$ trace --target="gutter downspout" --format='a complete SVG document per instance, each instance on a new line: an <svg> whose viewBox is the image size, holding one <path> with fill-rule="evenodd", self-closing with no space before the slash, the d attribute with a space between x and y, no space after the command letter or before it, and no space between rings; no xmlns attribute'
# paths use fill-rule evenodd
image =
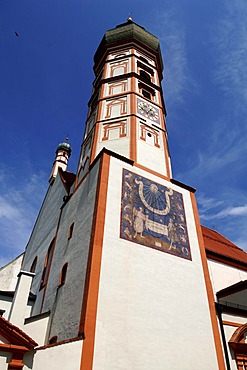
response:
<svg viewBox="0 0 247 370"><path fill-rule="evenodd" d="M224 329L222 318L222 307L219 303L215 303L217 315L218 316L220 329L222 342L224 350L225 358L225 359L227 370L231 370L229 359L229 357L227 345Z"/></svg>

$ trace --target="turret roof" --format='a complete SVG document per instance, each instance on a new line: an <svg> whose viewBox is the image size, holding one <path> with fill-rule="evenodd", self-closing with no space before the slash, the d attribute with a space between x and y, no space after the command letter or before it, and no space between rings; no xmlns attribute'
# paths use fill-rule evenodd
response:
<svg viewBox="0 0 247 370"><path fill-rule="evenodd" d="M72 149L68 141L68 137L67 139L66 137L65 142L59 143L56 150L56 154L59 150L63 150L67 151L69 156L71 155Z"/></svg>
<svg viewBox="0 0 247 370"><path fill-rule="evenodd" d="M105 47L110 44L116 43L120 41L134 39L139 41L157 53L158 53L160 62L163 69L162 57L160 48L160 44L158 38L153 35L144 29L145 28L133 22L131 18L128 18L127 22L122 24L118 25L113 29L106 31L96 52L94 58L95 63L96 63Z"/></svg>

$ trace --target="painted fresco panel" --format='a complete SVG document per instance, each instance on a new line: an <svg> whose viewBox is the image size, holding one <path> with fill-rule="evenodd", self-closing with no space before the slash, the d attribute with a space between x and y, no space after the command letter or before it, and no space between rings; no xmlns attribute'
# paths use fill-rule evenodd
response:
<svg viewBox="0 0 247 370"><path fill-rule="evenodd" d="M191 253L190 249L185 215L182 194L172 189L157 183L127 170L123 169L122 193L121 216L121 224L120 237L129 241L136 243L191 260Z"/></svg>

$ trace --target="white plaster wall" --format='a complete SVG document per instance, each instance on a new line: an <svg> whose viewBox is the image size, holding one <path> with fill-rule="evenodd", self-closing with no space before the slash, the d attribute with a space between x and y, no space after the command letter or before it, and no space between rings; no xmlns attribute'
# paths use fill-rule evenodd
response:
<svg viewBox="0 0 247 370"><path fill-rule="evenodd" d="M97 144L96 155L101 151L104 147L114 152L126 157L129 157L130 153L130 134L129 119L124 119L124 121L127 121L126 126L126 137L118 137L114 138L114 135L120 134L118 130L111 131L109 136L109 140L102 141L103 133L103 127L104 127L103 123L99 123L100 127L99 132L99 136ZM112 123L117 122L112 120Z"/></svg>
<svg viewBox="0 0 247 370"><path fill-rule="evenodd" d="M100 120L103 120L112 118L116 120L120 120L130 113L130 96L123 93L120 97L112 98L107 99L102 101L102 108L100 118ZM111 115L109 118L107 115L107 105L115 100L119 100L127 102L126 103L126 113L122 114L121 113L121 106L120 104L112 107L111 112L110 110Z"/></svg>
<svg viewBox="0 0 247 370"><path fill-rule="evenodd" d="M32 282L32 281L34 274L26 274L25 272L21 272L18 277L18 284L17 282L15 293L8 320L15 325L22 329L23 329L24 321L25 317L29 316L31 307L28 303L30 289Z"/></svg>
<svg viewBox="0 0 247 370"><path fill-rule="evenodd" d="M49 316L42 318L35 320L24 325L23 329L26 334L27 334L38 343L39 346L41 346L45 344L46 337L48 324L49 320Z"/></svg>
<svg viewBox="0 0 247 370"><path fill-rule="evenodd" d="M12 297L8 297L0 295L0 309L5 310L5 311L3 315L4 318L7 319L8 319L10 310L11 309L12 301Z"/></svg>
<svg viewBox="0 0 247 370"><path fill-rule="evenodd" d="M12 354L7 352L0 352L0 369L3 370L8 369L8 364L11 360L12 356Z"/></svg>
<svg viewBox="0 0 247 370"><path fill-rule="evenodd" d="M222 320L227 321L234 322L238 324L245 324L247 322L247 318L245 317L240 317L242 316L227 313L223 313L222 316Z"/></svg>
<svg viewBox="0 0 247 370"><path fill-rule="evenodd" d="M212 370L218 368L216 357L209 310L197 237L189 192L152 175L123 163L112 157L111 162L106 215L97 316L93 370L100 370L140 370L165 370L197 369ZM187 260L124 240L119 238L122 171L123 166L128 169L170 187L183 194L190 243L192 254L192 261Z"/></svg>
<svg viewBox="0 0 247 370"><path fill-rule="evenodd" d="M56 346L37 351L32 359L32 354L28 354L24 356L24 364L23 370L43 370L47 369L52 370L80 370L80 365L83 342L81 341L76 341Z"/></svg>
<svg viewBox="0 0 247 370"><path fill-rule="evenodd" d="M159 133L159 142L160 148L159 148L153 145L154 141L153 135L150 139L147 135L146 141L144 141L140 139L141 135L141 131L140 126L141 122L139 122L138 125L138 131L139 131L137 143L137 163L138 163L148 168L151 168L152 170L162 174L162 175L167 176L167 172L165 159L165 155L163 147L163 140L161 130Z"/></svg>
<svg viewBox="0 0 247 370"><path fill-rule="evenodd" d="M107 78L111 77L110 72L111 74L111 66L118 65L118 63L127 62L127 68L126 73L128 73L132 70L131 69L130 57L127 56L120 59L116 59L115 61L110 61L110 62L106 64L105 69L106 67L106 78ZM117 75L118 74L114 75L117 76ZM121 76L121 74L118 75Z"/></svg>
<svg viewBox="0 0 247 370"><path fill-rule="evenodd" d="M12 297L8 297L1 295L0 296L0 309L5 310L3 317L8 320L12 304ZM29 317L32 307L32 303L31 305L30 302L26 305L25 312L25 317Z"/></svg>
<svg viewBox="0 0 247 370"><path fill-rule="evenodd" d="M247 272L227 265L225 265L219 262L211 260L208 260L208 264L213 288L215 294L219 291L240 281L246 280L247 278Z"/></svg>
<svg viewBox="0 0 247 370"><path fill-rule="evenodd" d="M104 92L103 91L103 96L109 96L117 94L124 94L129 91L130 87L130 79L120 79L120 80L113 82L104 84L103 86ZM123 92L121 86L114 87L113 92L113 94L109 94L110 90L110 86L114 85L114 83L119 83L122 82L127 82L126 84L126 88Z"/></svg>
<svg viewBox="0 0 247 370"><path fill-rule="evenodd" d="M23 259L23 254L22 254L9 263L1 268L0 269L0 290L7 291L14 291L17 281L17 276L20 270L22 261Z"/></svg>

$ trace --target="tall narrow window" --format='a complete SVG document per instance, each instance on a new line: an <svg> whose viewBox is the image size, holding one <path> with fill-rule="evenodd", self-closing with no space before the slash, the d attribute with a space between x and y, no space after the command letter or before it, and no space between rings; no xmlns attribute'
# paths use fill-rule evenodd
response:
<svg viewBox="0 0 247 370"><path fill-rule="evenodd" d="M74 225L74 221L70 226L68 232L68 239L70 239L72 237L73 233Z"/></svg>
<svg viewBox="0 0 247 370"><path fill-rule="evenodd" d="M50 244L50 245L47 252L45 261L43 270L41 279L40 288L41 289L46 285L50 268L51 264L52 257L55 244L55 237Z"/></svg>
<svg viewBox="0 0 247 370"><path fill-rule="evenodd" d="M59 287L65 284L66 278L67 273L68 263L65 263L62 268L61 270L59 284L58 288Z"/></svg>
<svg viewBox="0 0 247 370"><path fill-rule="evenodd" d="M30 272L34 273L36 271L37 261L37 256L36 256L33 261L30 269Z"/></svg>

